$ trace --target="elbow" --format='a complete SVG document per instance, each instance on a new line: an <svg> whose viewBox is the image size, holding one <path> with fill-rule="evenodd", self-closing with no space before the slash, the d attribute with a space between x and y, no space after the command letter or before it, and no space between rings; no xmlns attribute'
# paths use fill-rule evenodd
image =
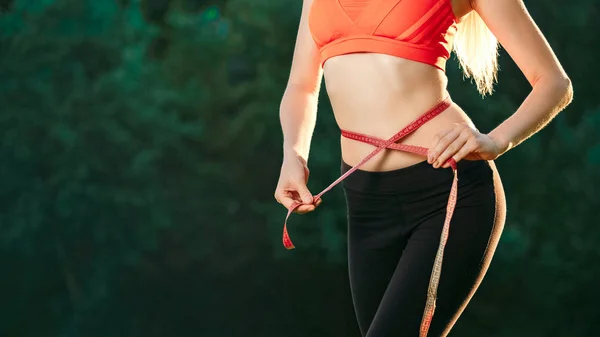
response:
<svg viewBox="0 0 600 337"><path fill-rule="evenodd" d="M570 79L566 74L562 74L561 76L557 76L553 82L552 86L554 89L555 96L558 100L558 109L561 110L565 109L573 100L573 88L572 83Z"/></svg>
<svg viewBox="0 0 600 337"><path fill-rule="evenodd" d="M537 87L545 91L549 97L557 98L559 101L562 108L564 108L572 102L574 93L572 83L567 74L564 71L558 70L557 71L547 72L537 77L534 77L534 81L530 81L531 85L535 88Z"/></svg>
<svg viewBox="0 0 600 337"><path fill-rule="evenodd" d="M564 99L563 99L565 107L571 103L573 99L574 93L573 86L571 81L569 77L565 76L561 81L560 88L561 86L563 93L564 91Z"/></svg>
<svg viewBox="0 0 600 337"><path fill-rule="evenodd" d="M566 74L562 73L555 76L549 76L545 77L545 81L550 88L550 92L552 93L552 97L558 98L559 111L563 109L571 103L573 99L573 86L571 80Z"/></svg>

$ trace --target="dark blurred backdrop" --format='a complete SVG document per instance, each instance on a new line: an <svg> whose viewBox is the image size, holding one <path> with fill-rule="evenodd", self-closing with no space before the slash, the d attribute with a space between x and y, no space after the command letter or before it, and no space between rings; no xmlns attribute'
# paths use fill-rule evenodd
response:
<svg viewBox="0 0 600 337"><path fill-rule="evenodd" d="M301 0L0 0L0 337L280 337L359 337L350 300L345 259L345 207L341 190L336 188L315 213L292 217L289 227L297 249L288 253L280 242L285 210L272 199L281 161L282 140L277 109L287 80L301 7ZM600 174L600 107L598 47L600 6L597 0L551 1L525 1L574 83L575 102L544 130L497 161L509 200L507 225L491 270L451 336L476 337L600 337L600 247ZM471 83L463 80L454 57L448 66L450 93L483 131L489 131L516 109L531 88L505 51L501 52L499 82L495 94L482 100ZM339 175L339 133L323 90L310 163L312 173L309 187L316 193Z"/></svg>

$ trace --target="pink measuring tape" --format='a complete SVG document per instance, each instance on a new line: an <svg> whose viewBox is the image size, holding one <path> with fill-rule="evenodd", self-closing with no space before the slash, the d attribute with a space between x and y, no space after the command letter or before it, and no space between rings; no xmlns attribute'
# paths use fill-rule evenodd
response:
<svg viewBox="0 0 600 337"><path fill-rule="evenodd" d="M368 155L356 165L346 172L318 194L313 197L313 202L319 200L323 194L330 190L384 149L388 149L402 151L427 156L428 149L424 147L401 144L395 143L413 132L448 108L451 104L448 97L434 107L409 124L389 139L386 140L362 134L342 130L342 136L354 140L374 145L376 148ZM420 329L420 337L426 337L435 309L435 304L443 259L444 250L447 240L450 226L450 222L456 205L458 179L456 162L451 158L446 162L452 168L454 175L447 207L446 215L442 231L438 250L435 258L428 289L427 299ZM302 204L296 202L288 211L284 224L283 231L283 245L289 250L295 248L289 236L287 229L287 221L294 210Z"/></svg>

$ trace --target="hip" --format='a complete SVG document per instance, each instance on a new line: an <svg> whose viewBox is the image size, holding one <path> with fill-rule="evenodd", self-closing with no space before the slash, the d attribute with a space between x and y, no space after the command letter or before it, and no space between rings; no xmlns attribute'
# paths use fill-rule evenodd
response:
<svg viewBox="0 0 600 337"><path fill-rule="evenodd" d="M430 217L446 212L454 176L451 169L436 169L424 161L404 168L377 172L358 170L349 175L343 183L348 209L348 216L353 219L392 218L402 217L408 223L418 223ZM457 163L458 185L458 191L456 199L456 210L469 209L475 211L479 209L485 209L487 213L495 214L498 219L506 217L505 195L499 173L493 161L461 161ZM342 162L341 167L342 174L351 168L350 164Z"/></svg>

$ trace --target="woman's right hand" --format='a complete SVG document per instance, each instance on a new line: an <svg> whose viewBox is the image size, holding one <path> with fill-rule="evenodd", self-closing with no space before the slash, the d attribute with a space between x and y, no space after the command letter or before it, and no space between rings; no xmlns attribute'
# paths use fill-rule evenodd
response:
<svg viewBox="0 0 600 337"><path fill-rule="evenodd" d="M309 170L304 159L298 156L285 158L282 165L279 179L274 196L277 201L289 210L296 204L302 204L294 212L302 214L312 211L321 203L321 199L315 200L306 185L309 177Z"/></svg>

